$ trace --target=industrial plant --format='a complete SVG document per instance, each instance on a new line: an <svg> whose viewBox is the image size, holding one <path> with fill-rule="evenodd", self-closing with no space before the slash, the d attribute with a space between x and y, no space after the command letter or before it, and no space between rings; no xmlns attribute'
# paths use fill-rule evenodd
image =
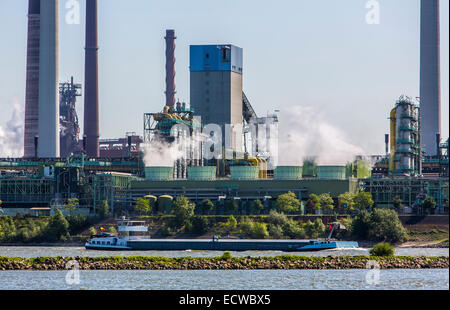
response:
<svg viewBox="0 0 450 310"><path fill-rule="evenodd" d="M116 139L100 140L99 107L104 104L99 99L97 0L86 0L85 85L78 84L76 76L67 82L60 82L58 75L58 0L29 0L26 81L24 148L24 158L0 158L0 200L4 214L51 214L53 209L62 206L71 198L78 198L80 212L94 215L103 201L107 201L112 213L122 215L133 209L137 198L171 201L183 195L196 202L208 199L220 204L230 199L244 206L258 199L269 209L281 193L293 192L302 203L302 213L309 195L327 193L336 201L341 193L371 192L376 207L392 208L394 197L399 197L405 206L404 212L411 212L428 196L435 197L437 213L448 213L449 146L448 141L441 141L439 34L439 0L422 0L421 20L420 99L399 94L399 99L393 98L391 111L386 111L386 120L390 125L390 132L385 135L386 153L373 156L356 156L345 165L321 165L313 158L298 158L298 166L278 165L276 140L279 120L276 112L258 116L243 88L245 74L244 49L231 44L190 45L190 99L188 103L176 100L176 32L171 28L165 32L166 50L166 98L159 111L144 111L141 135L131 131ZM84 93L84 126L82 135L76 110L77 100Z"/></svg>

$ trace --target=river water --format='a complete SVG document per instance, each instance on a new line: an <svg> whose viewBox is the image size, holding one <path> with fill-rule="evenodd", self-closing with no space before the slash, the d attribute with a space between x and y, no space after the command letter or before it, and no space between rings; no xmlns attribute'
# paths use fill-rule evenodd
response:
<svg viewBox="0 0 450 310"><path fill-rule="evenodd" d="M395 269L393 270L379 270L379 276L373 276L374 270L240 270L215 271L211 270L173 271L145 271L141 270L131 271L79 271L79 282L66 282L67 271L0 271L0 289L9 290L139 290L281 290L440 290L449 290L449 269L413 269L407 270ZM72 274L68 279L77 279Z"/></svg>
<svg viewBox="0 0 450 310"><path fill-rule="evenodd" d="M223 251L101 251L87 250L83 247L33 247L11 246L4 247L0 246L0 256L29 258L32 257L54 257L58 256L67 257L83 257L88 256L92 257L105 256L151 256L174 257L215 257L223 255ZM361 248L350 248L346 249L337 249L312 252L289 252L289 253L278 251L255 251L231 252L232 256L238 257L253 256L276 256L286 254L304 256L346 256L369 255L369 249ZM402 256L449 256L449 248L395 248L395 255Z"/></svg>
<svg viewBox="0 0 450 310"><path fill-rule="evenodd" d="M69 289L82 290L191 290L195 289L202 290L327 290L437 290L449 290L449 269L411 269L377 270L359 269L357 270L194 270L190 271L178 270L166 270L84 271L79 271L79 284L67 284L66 277L69 271L0 271L0 290L65 290ZM83 256L135 256L196 257L214 257L222 255L222 251L98 251L86 250L82 247L0 247L0 256L31 258L29 257L56 256L70 257ZM234 256L275 256L285 254L307 256L345 256L368 255L368 249L360 248L358 249L344 249L313 252L296 252L288 253L276 251L258 251L230 252ZM449 248L396 248L395 255L408 256L449 256Z"/></svg>

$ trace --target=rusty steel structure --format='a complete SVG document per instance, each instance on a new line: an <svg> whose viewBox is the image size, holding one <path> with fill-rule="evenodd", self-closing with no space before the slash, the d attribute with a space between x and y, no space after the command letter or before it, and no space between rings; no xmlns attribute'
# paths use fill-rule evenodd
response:
<svg viewBox="0 0 450 310"><path fill-rule="evenodd" d="M36 138L38 134L39 104L39 64L40 32L40 0L29 0L28 17L27 57L26 74L26 87L25 110L24 143L24 158L30 158L36 156L35 136Z"/></svg>
<svg viewBox="0 0 450 310"><path fill-rule="evenodd" d="M81 96L81 84L74 84L73 77L71 77L71 81L67 83L60 83L60 157L67 157L73 154L78 154L82 152L82 148L79 139L80 130L76 108L76 98Z"/></svg>
<svg viewBox="0 0 450 310"><path fill-rule="evenodd" d="M166 92L165 90L166 98L166 106L173 107L175 106L175 96L176 92L175 83L175 40L176 38L174 30L166 30L166 38L165 36L166 44Z"/></svg>
<svg viewBox="0 0 450 310"><path fill-rule="evenodd" d="M99 145L99 104L98 81L98 38L97 15L97 0L87 0L86 5L86 35L85 58L85 91L84 114L84 135L87 141L84 141L86 145L86 152L89 157L97 158L100 156Z"/></svg>

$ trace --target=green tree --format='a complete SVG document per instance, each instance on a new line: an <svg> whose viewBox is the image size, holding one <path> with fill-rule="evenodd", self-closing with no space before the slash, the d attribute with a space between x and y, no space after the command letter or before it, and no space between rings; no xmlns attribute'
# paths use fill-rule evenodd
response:
<svg viewBox="0 0 450 310"><path fill-rule="evenodd" d="M175 219L178 225L182 225L186 223L188 221L194 216L195 204L190 201L187 197L183 196L181 196L174 202L174 206L173 207L172 212L175 216Z"/></svg>
<svg viewBox="0 0 450 310"><path fill-rule="evenodd" d="M97 234L97 232L95 228L94 227L90 227L89 230L90 235L93 236Z"/></svg>
<svg viewBox="0 0 450 310"><path fill-rule="evenodd" d="M311 210L312 212L310 213L313 213L314 210L321 210L322 208L320 203L320 199L318 195L312 193L311 195L310 193L309 200L313 210Z"/></svg>
<svg viewBox="0 0 450 310"><path fill-rule="evenodd" d="M276 201L276 206L279 211L289 213L292 212L296 212L299 210L300 202L293 192L289 191L288 193L282 194L279 195Z"/></svg>
<svg viewBox="0 0 450 310"><path fill-rule="evenodd" d="M372 207L374 203L371 193L367 192L361 192L354 196L354 205L356 209L361 211L364 210L370 210Z"/></svg>
<svg viewBox="0 0 450 310"><path fill-rule="evenodd" d="M283 237L283 231L281 227L277 225L269 224L268 227L268 232L270 237L274 239L282 239Z"/></svg>
<svg viewBox="0 0 450 310"><path fill-rule="evenodd" d="M239 206L236 200L234 199L228 199L225 203L225 208L227 213L229 214L233 214L237 211Z"/></svg>
<svg viewBox="0 0 450 310"><path fill-rule="evenodd" d="M338 196L339 208L343 210L350 211L352 211L354 208L355 202L354 204L354 199L355 195L353 193L347 192L342 194L341 194ZM346 206L346 208L343 207Z"/></svg>
<svg viewBox="0 0 450 310"><path fill-rule="evenodd" d="M207 217L203 216L194 216L192 220L192 230L191 232L198 235L202 235L206 233L209 229L210 228L210 224Z"/></svg>
<svg viewBox="0 0 450 310"><path fill-rule="evenodd" d="M288 217L283 213L280 213L274 210L271 210L267 219L268 222L274 225L281 226L287 222L288 221Z"/></svg>
<svg viewBox="0 0 450 310"><path fill-rule="evenodd" d="M236 218L232 215L230 215L227 220L226 225L227 226L231 228L232 229L236 228L237 226L237 222Z"/></svg>
<svg viewBox="0 0 450 310"><path fill-rule="evenodd" d="M357 239L362 240L367 240L370 226L371 218L370 213L366 210L362 210L360 214L352 221L352 233Z"/></svg>
<svg viewBox="0 0 450 310"><path fill-rule="evenodd" d="M327 193L324 193L319 196L320 204L320 205L325 212L329 214L333 212L334 206L334 202L331 196Z"/></svg>
<svg viewBox="0 0 450 310"><path fill-rule="evenodd" d="M134 200L136 201L134 209L141 215L144 215L150 213L151 209L149 200L145 198L138 198Z"/></svg>
<svg viewBox="0 0 450 310"><path fill-rule="evenodd" d="M392 201L394 207L398 212L403 206L403 202L400 197L400 195L399 197L398 195L394 197Z"/></svg>
<svg viewBox="0 0 450 310"><path fill-rule="evenodd" d="M365 210L361 211L360 215L355 218L352 222L352 234L359 239L365 240L382 241L386 241L394 243L406 240L407 236L407 232L400 221L396 211L387 209L374 209L371 214Z"/></svg>
<svg viewBox="0 0 450 310"><path fill-rule="evenodd" d="M103 200L100 207L98 212L101 218L103 219L107 218L110 214L110 210L109 205L107 200Z"/></svg>
<svg viewBox="0 0 450 310"><path fill-rule="evenodd" d="M294 220L290 219L282 225L282 229L283 235L288 237L292 239L300 239L305 238L306 234L303 228L297 224Z"/></svg>
<svg viewBox="0 0 450 310"><path fill-rule="evenodd" d="M79 208L79 199L77 198L70 198L69 200L68 198L66 205L65 203L64 208L68 211L70 215Z"/></svg>
<svg viewBox="0 0 450 310"><path fill-rule="evenodd" d="M261 214L264 209L264 206L262 202L260 201L262 200L257 199L253 201L252 206L253 210L259 214Z"/></svg>
<svg viewBox="0 0 450 310"><path fill-rule="evenodd" d="M209 214L214 207L214 203L209 199L203 199L201 203L201 209L203 214Z"/></svg>
<svg viewBox="0 0 450 310"><path fill-rule="evenodd" d="M436 207L436 202L434 198L435 197L429 196L428 195L422 203L422 208L429 214L434 214L434 211Z"/></svg>
<svg viewBox="0 0 450 310"><path fill-rule="evenodd" d="M51 217L48 225L47 228L46 236L51 240L56 241L63 240L69 236L69 224L68 222L62 213L59 209L56 209L55 214Z"/></svg>
<svg viewBox="0 0 450 310"><path fill-rule="evenodd" d="M258 239L264 239L268 237L269 235L268 231L267 230L267 225L263 223L256 222L252 225L251 229L251 233L250 234L251 238Z"/></svg>

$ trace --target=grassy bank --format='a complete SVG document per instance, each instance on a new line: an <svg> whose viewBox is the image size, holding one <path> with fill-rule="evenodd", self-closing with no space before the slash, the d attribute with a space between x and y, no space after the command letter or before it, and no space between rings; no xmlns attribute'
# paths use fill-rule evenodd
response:
<svg viewBox="0 0 450 310"><path fill-rule="evenodd" d="M178 258L156 257L77 257L73 258L65 257L16 258L0 257L0 270L66 270L66 263L72 260L78 261L80 270L243 270L266 269L355 269L367 269L366 265L369 260L374 260L378 262L381 269L410 269L449 268L449 257L374 257L364 256L342 257L308 257L284 255L273 257L232 257L198 258L186 257Z"/></svg>

